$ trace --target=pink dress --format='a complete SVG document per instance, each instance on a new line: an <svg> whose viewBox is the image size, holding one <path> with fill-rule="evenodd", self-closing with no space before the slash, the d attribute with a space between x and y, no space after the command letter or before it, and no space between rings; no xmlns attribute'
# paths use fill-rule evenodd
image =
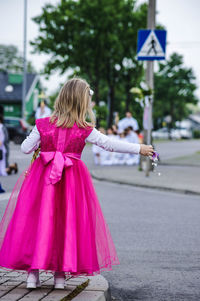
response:
<svg viewBox="0 0 200 301"><path fill-rule="evenodd" d="M71 128L59 128L49 122L49 117L35 121L41 137L41 150L40 155L29 168L25 176L21 176L14 189L0 225L0 266L4 268L25 271L32 269L38 269L48 271L63 271L69 275L97 275L102 270L111 270L112 266L119 263L115 248L96 195L89 172L81 159L81 154L85 144L85 140L91 132L92 128L79 128L76 124Z"/></svg>

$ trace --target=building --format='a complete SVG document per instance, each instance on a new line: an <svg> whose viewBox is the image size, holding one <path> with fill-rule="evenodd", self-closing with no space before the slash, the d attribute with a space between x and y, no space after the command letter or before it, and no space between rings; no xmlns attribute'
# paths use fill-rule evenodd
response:
<svg viewBox="0 0 200 301"><path fill-rule="evenodd" d="M192 125L192 128L196 130L200 130L200 113L195 113L190 115L189 115L188 119L189 119Z"/></svg>
<svg viewBox="0 0 200 301"><path fill-rule="evenodd" d="M22 92L23 74L9 73L2 71L4 72L0 72L0 104L4 109L4 115L12 117L22 117ZM27 78L25 111L25 115L27 120L30 116L32 116L37 107L38 103L38 95L41 90L40 87L39 76L36 74L27 73Z"/></svg>

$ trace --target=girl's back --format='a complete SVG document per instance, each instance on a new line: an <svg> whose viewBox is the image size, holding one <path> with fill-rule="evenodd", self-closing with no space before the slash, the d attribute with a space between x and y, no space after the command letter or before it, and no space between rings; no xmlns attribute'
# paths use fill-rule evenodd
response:
<svg viewBox="0 0 200 301"><path fill-rule="evenodd" d="M73 153L81 155L83 149L85 145L85 140L93 129L89 127L85 128L81 128L76 125L76 122L71 128L67 128L57 127L55 123L51 123L49 117L46 118L40 119L36 121L37 128L40 134L41 144L41 151L44 152L55 151L59 151L63 153Z"/></svg>

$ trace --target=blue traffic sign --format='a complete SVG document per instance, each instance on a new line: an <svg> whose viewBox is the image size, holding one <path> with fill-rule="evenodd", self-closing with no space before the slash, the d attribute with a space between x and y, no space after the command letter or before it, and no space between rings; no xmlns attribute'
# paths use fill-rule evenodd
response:
<svg viewBox="0 0 200 301"><path fill-rule="evenodd" d="M166 33L168 33L164 30L139 30L138 32L137 59L140 60L161 60L165 59L166 45Z"/></svg>

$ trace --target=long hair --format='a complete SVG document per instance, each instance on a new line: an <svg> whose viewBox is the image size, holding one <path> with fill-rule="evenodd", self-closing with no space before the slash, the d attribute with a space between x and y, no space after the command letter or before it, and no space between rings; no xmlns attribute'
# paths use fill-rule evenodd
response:
<svg viewBox="0 0 200 301"><path fill-rule="evenodd" d="M88 83L84 80L80 78L74 78L67 81L61 89L57 98L54 105L54 110L51 116L50 121L55 122L58 127L67 127L69 128L73 126L75 122L80 127L85 127L89 126L94 127L95 125L95 119L94 114L92 110L91 103L90 87ZM89 116L91 121L90 123L85 120Z"/></svg>

